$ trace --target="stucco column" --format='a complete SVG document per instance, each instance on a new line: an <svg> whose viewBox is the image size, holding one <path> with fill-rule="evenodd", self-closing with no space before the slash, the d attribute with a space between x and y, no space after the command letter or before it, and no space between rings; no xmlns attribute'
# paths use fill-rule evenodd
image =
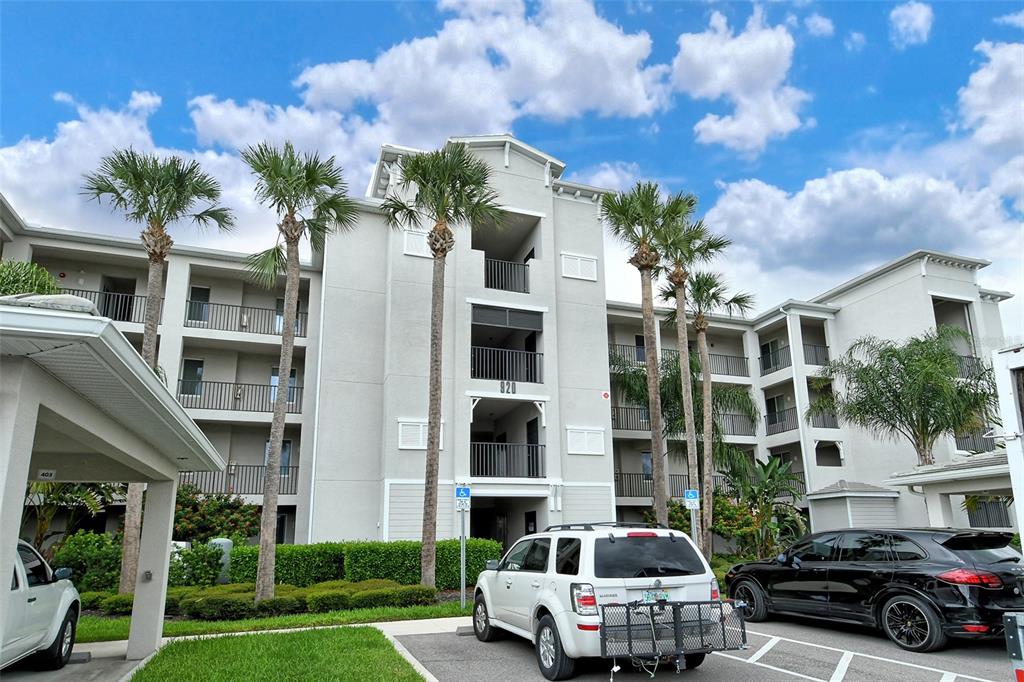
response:
<svg viewBox="0 0 1024 682"><path fill-rule="evenodd" d="M162 636L163 615L165 606L170 548L172 538L177 478L171 480L150 482L147 487L140 550L138 575L135 591L127 653L127 660L140 660L157 650Z"/></svg>
<svg viewBox="0 0 1024 682"><path fill-rule="evenodd" d="M809 397L806 368L804 357L801 324L801 319L798 314L790 313L786 316L787 333L789 338L793 377L794 398L797 422L800 436L800 446L807 492L815 491L815 487L812 481L814 474L813 468L816 464L814 443L810 436L810 427L804 418L809 402Z"/></svg>
<svg viewBox="0 0 1024 682"><path fill-rule="evenodd" d="M6 638L4 614L10 613L8 601L11 597L9 583L17 557L17 546L24 507L26 482L28 478L38 415L39 403L30 375L34 367L29 361L21 359L4 359L0 357L0 417L0 519L0 572L7 582L1 583L0 596L0 643Z"/></svg>
<svg viewBox="0 0 1024 682"><path fill-rule="evenodd" d="M167 386L173 395L177 395L177 383L180 376L180 369L183 345L183 330L187 301L189 294L190 270L188 262L185 258L172 256L168 260L165 275L165 284L158 352L158 365L163 371Z"/></svg>
<svg viewBox="0 0 1024 682"><path fill-rule="evenodd" d="M755 446L755 456L758 460L766 462L769 457L769 451L765 445L766 433L766 428L764 416L766 412L766 407L764 393L760 379L761 374L760 367L760 348L758 334L751 329L743 333L743 347L747 362L748 371L752 380L751 387L751 395L760 416L754 425L755 434L758 442Z"/></svg>
<svg viewBox="0 0 1024 682"><path fill-rule="evenodd" d="M925 496L929 525L933 527L951 527L953 524L953 518L952 507L949 494L926 491Z"/></svg>

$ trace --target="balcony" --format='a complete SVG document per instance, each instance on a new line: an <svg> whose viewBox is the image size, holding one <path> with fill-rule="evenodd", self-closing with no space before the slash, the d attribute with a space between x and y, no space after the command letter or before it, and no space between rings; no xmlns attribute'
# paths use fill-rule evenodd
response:
<svg viewBox="0 0 1024 682"><path fill-rule="evenodd" d="M712 375L741 376L745 377L749 376L749 372L746 358L742 356L738 356L723 354L709 353L709 362ZM678 358L679 354L678 350L672 349L662 349L662 355L666 358Z"/></svg>
<svg viewBox="0 0 1024 682"><path fill-rule="evenodd" d="M263 495L266 465L239 465L231 464L223 471L179 472L179 485L192 485L209 494L222 493L241 495ZM298 491L299 466L281 466L279 495L295 495Z"/></svg>
<svg viewBox="0 0 1024 682"><path fill-rule="evenodd" d="M88 299L94 304L101 315L116 321L139 323L144 323L147 297L138 295L78 289L62 289L62 293L73 295ZM160 314L162 315L162 297Z"/></svg>
<svg viewBox="0 0 1024 682"><path fill-rule="evenodd" d="M529 293L529 266L523 263L486 258L484 273L484 288L523 293Z"/></svg>
<svg viewBox="0 0 1024 682"><path fill-rule="evenodd" d="M986 438L983 434L987 432L990 428L984 428L974 432L956 436L955 439L957 450L969 452L992 452L995 448L995 440L992 438Z"/></svg>
<svg viewBox="0 0 1024 682"><path fill-rule="evenodd" d="M792 362L790 348L787 346L778 349L778 350L763 354L759 358L761 370L761 375L764 376L771 373L791 366Z"/></svg>
<svg viewBox="0 0 1024 682"><path fill-rule="evenodd" d="M534 352L478 346L472 346L471 351L471 378L478 379L539 383L543 383L543 354Z"/></svg>
<svg viewBox="0 0 1024 682"><path fill-rule="evenodd" d="M976 377L984 371L985 367L982 361L977 357L969 355L962 355L957 358L958 377L966 379Z"/></svg>
<svg viewBox="0 0 1024 682"><path fill-rule="evenodd" d="M645 347L625 344L609 344L609 355L610 363L614 366L619 366L640 367L645 365Z"/></svg>
<svg viewBox="0 0 1024 682"><path fill-rule="evenodd" d="M612 429L625 430L650 431L650 420L648 408L644 407L611 407Z"/></svg>
<svg viewBox="0 0 1024 682"><path fill-rule="evenodd" d="M536 444L496 443L470 443L470 474L474 477L517 478L545 478L545 446Z"/></svg>
<svg viewBox="0 0 1024 682"><path fill-rule="evenodd" d="M253 384L210 381L179 380L177 398L183 407L194 409L228 410L252 412L272 412L277 393L278 387L273 385ZM303 388L299 386L288 387L287 413L301 413Z"/></svg>
<svg viewBox="0 0 1024 682"><path fill-rule="evenodd" d="M744 436L755 436L755 428L754 421L746 415L740 414L725 413L718 415L717 420L719 426L723 434L727 435Z"/></svg>
<svg viewBox="0 0 1024 682"><path fill-rule="evenodd" d="M793 407L776 412L770 412L765 415L766 429L767 435L771 435L798 429L798 417L796 408Z"/></svg>
<svg viewBox="0 0 1024 682"><path fill-rule="evenodd" d="M829 356L828 347L823 345L809 344L803 344L804 360L805 364L809 365L824 366L829 360Z"/></svg>
<svg viewBox="0 0 1024 682"><path fill-rule="evenodd" d="M275 309L204 302L188 300L186 304L186 309L184 327L274 335L281 335L283 323L283 313ZM295 336L304 338L307 334L308 313L298 312L295 324Z"/></svg>
<svg viewBox="0 0 1024 682"><path fill-rule="evenodd" d="M838 429L839 427L838 419L834 413L824 413L820 414L814 414L811 418L811 426L818 428L823 428Z"/></svg>
<svg viewBox="0 0 1024 682"><path fill-rule="evenodd" d="M617 497L629 497L648 498L653 497L653 478L650 474L638 473L626 473L616 472L615 477L615 491ZM682 498L685 490L689 487L688 474L669 474L670 497L675 498ZM713 490L723 492L727 494L735 494L735 486L729 476L722 474L713 474L712 479ZM799 480L794 486L801 496L806 493L805 475L801 472L793 475Z"/></svg>

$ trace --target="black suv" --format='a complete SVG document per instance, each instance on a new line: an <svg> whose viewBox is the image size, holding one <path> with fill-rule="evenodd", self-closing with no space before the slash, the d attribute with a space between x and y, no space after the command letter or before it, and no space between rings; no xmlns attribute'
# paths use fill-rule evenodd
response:
<svg viewBox="0 0 1024 682"><path fill-rule="evenodd" d="M904 649L925 653L943 647L948 637L977 638L1000 636L1003 612L1024 610L1024 564L1020 553L1009 545L1012 533L942 528L910 529L848 529L817 533L805 537L774 559L737 564L728 571L724 581L731 597L746 602L748 621L766 620L769 613L788 613L880 627L891 640Z"/></svg>

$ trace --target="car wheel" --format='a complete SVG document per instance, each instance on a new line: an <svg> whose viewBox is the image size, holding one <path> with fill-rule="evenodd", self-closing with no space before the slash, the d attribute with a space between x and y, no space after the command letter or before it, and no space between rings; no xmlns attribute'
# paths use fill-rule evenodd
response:
<svg viewBox="0 0 1024 682"><path fill-rule="evenodd" d="M699 667L704 661L707 655L703 653L699 653L697 654L688 654L684 656L685 663L685 667L687 670Z"/></svg>
<svg viewBox="0 0 1024 682"><path fill-rule="evenodd" d="M751 622L760 622L766 620L768 616L767 598L763 590L755 583L749 580L743 580L733 586L731 592L732 597L736 600L745 602L747 606L743 610L744 620Z"/></svg>
<svg viewBox="0 0 1024 682"><path fill-rule="evenodd" d="M538 663L542 675L549 680L561 680L571 678L575 673L575 666L576 660L567 656L562 646L555 622L551 616L545 615L540 620L537 628L535 646Z"/></svg>
<svg viewBox="0 0 1024 682"><path fill-rule="evenodd" d="M48 670L56 670L64 667L70 659L75 641L77 622L77 616L73 608L69 608L58 631L56 638L48 648L37 653L36 658L40 668Z"/></svg>
<svg viewBox="0 0 1024 682"><path fill-rule="evenodd" d="M478 594L475 600L473 612L473 624L474 632L478 640L482 642L490 642L496 640L498 636L497 628L493 627L490 623L489 616L484 598L482 594Z"/></svg>
<svg viewBox="0 0 1024 682"><path fill-rule="evenodd" d="M896 644L907 651L922 652L934 651L945 645L947 638L942 629L941 621L933 608L921 599L910 595L899 595L888 600L882 608L881 622L884 633Z"/></svg>

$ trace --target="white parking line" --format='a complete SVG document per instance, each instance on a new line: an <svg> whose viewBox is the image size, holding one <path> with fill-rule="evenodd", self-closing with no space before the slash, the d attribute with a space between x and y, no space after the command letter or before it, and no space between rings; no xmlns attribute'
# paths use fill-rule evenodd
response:
<svg viewBox="0 0 1024 682"><path fill-rule="evenodd" d="M842 655L831 677L829 682L842 682L845 676L854 655L853 652L847 651L842 654Z"/></svg>
<svg viewBox="0 0 1024 682"><path fill-rule="evenodd" d="M741 662L750 664L790 675L796 677L814 682L828 682L825 680L821 679L788 670L778 667L763 663L716 651L711 653L715 655Z"/></svg>
<svg viewBox="0 0 1024 682"><path fill-rule="evenodd" d="M779 637L773 637L751 656L746 660L751 663L755 663L776 645L782 639Z"/></svg>

